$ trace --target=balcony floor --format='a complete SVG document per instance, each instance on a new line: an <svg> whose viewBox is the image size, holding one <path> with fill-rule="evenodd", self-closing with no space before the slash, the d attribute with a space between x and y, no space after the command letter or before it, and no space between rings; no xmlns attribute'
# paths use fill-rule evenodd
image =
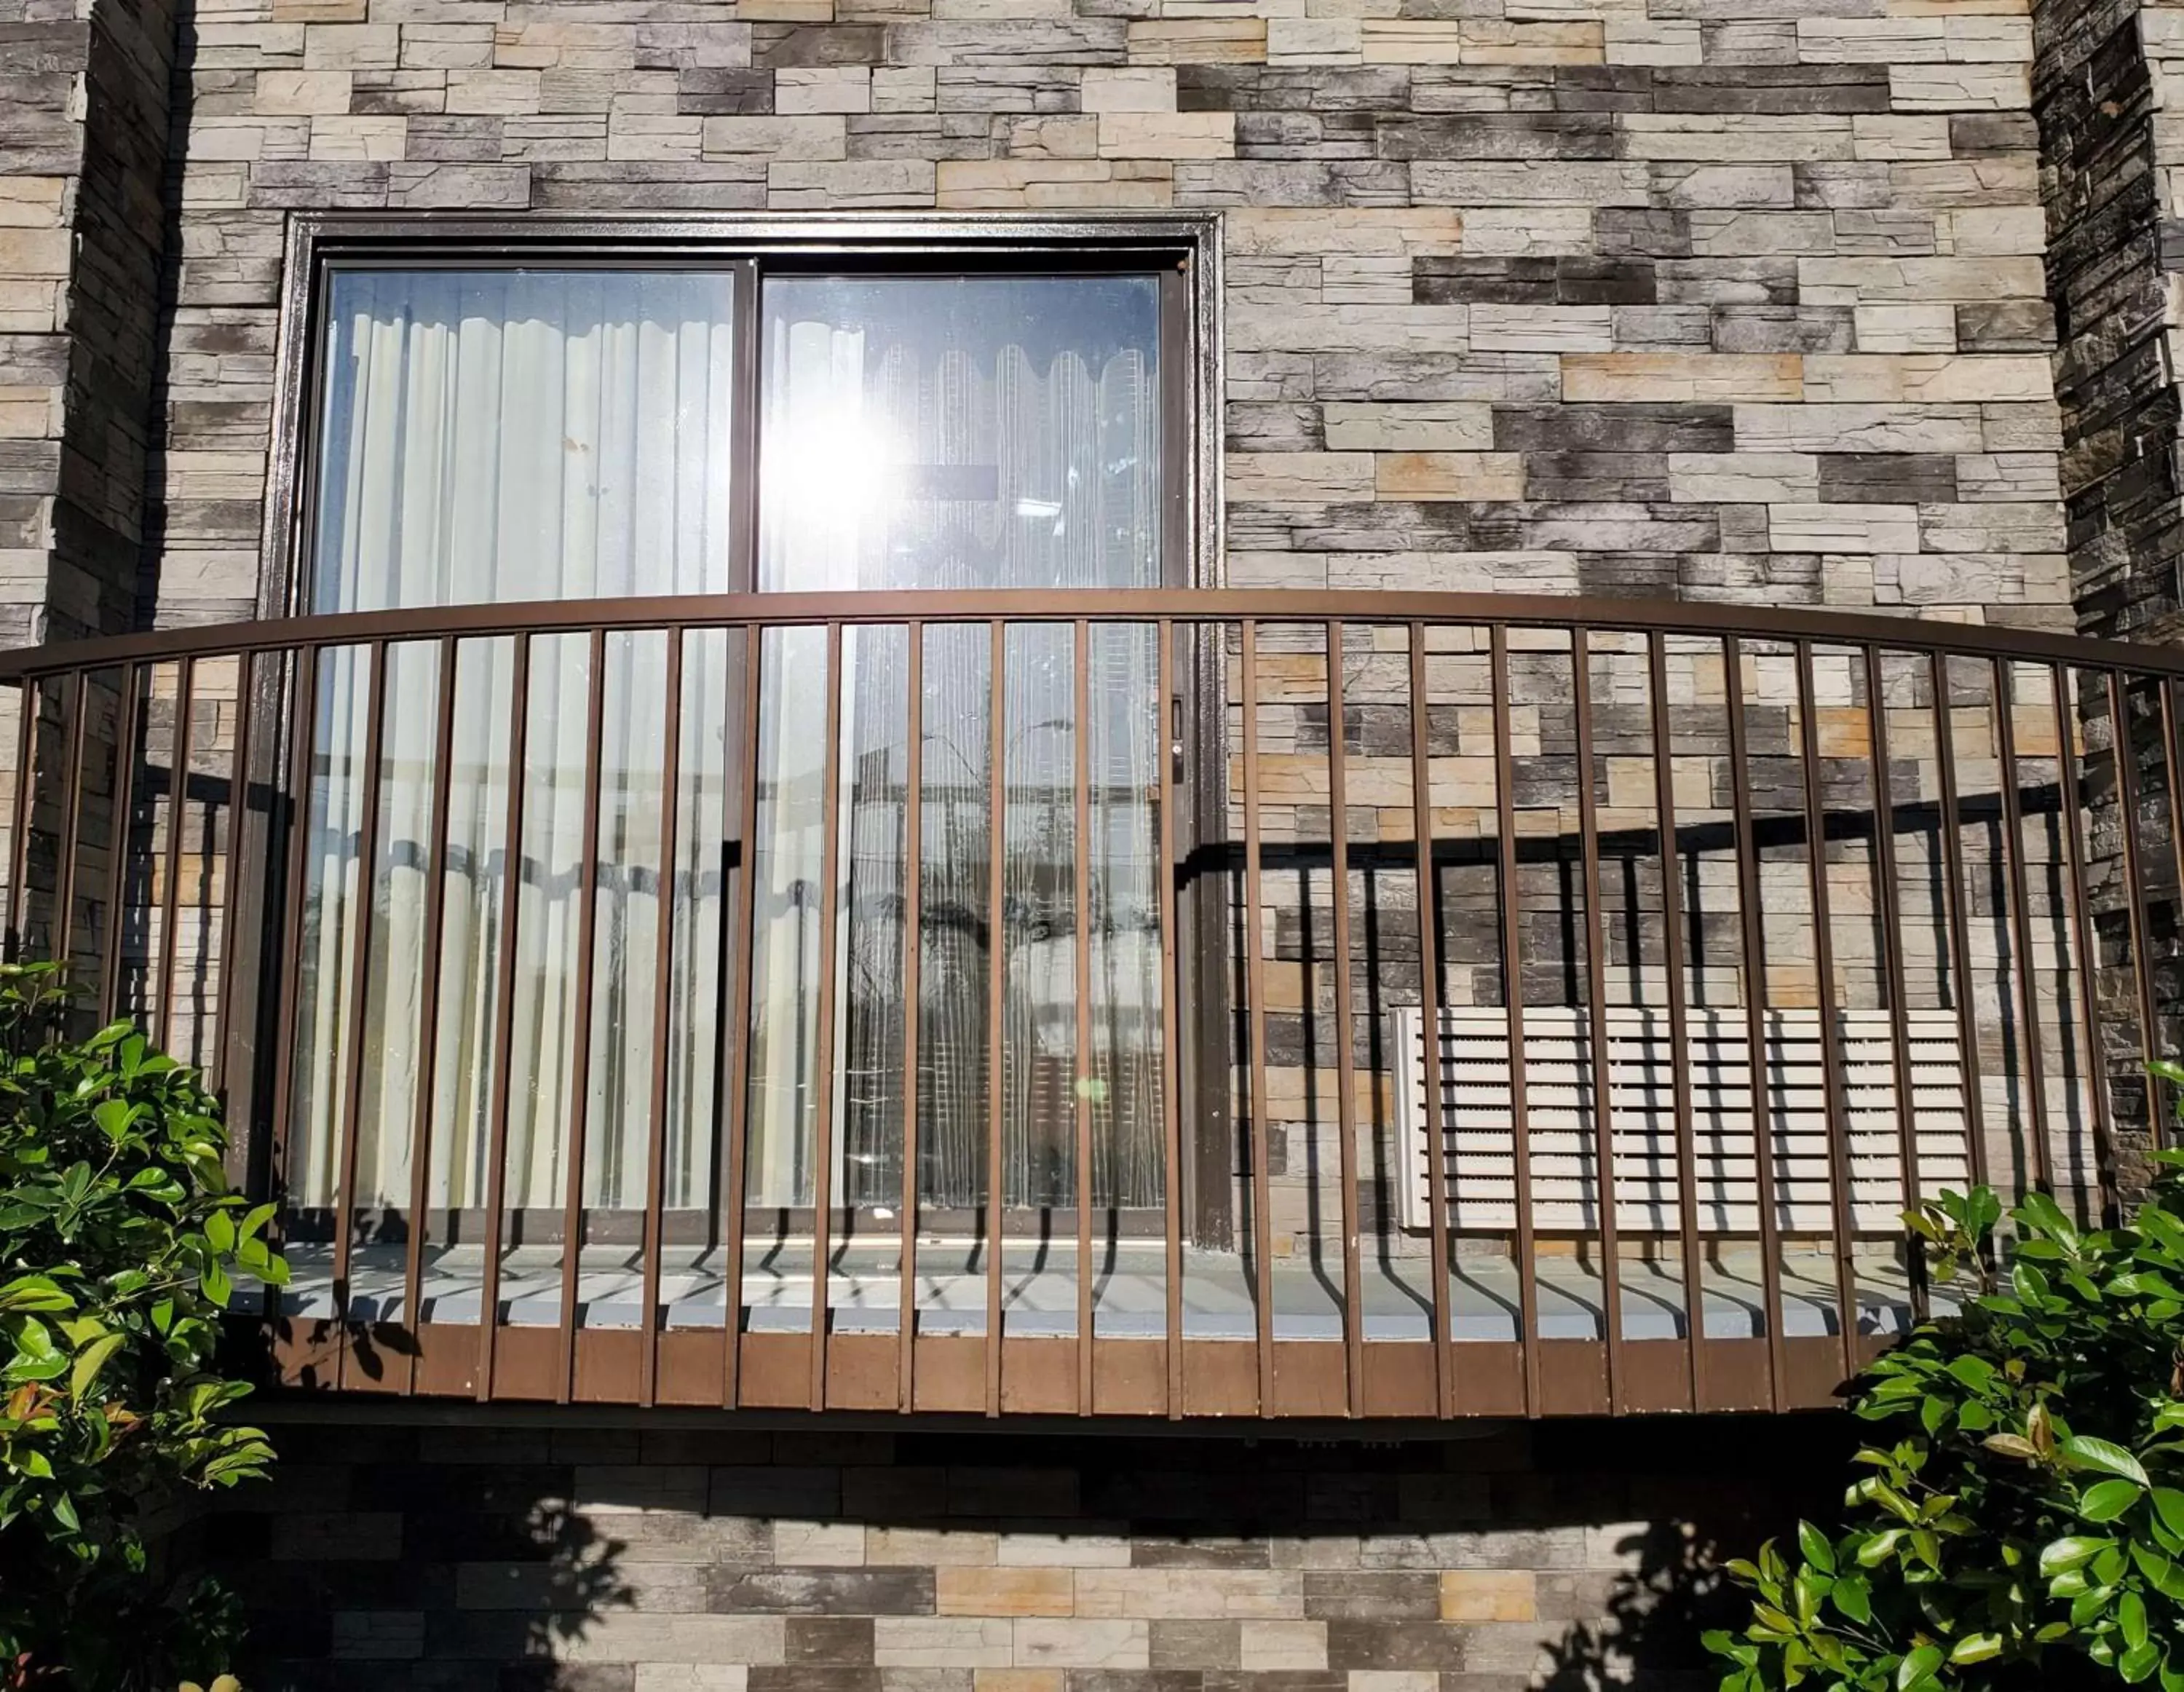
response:
<svg viewBox="0 0 2184 1692"><path fill-rule="evenodd" d="M1005 1332L1022 1337L1073 1333L1078 1293L1073 1244L1010 1244L1003 1296ZM1162 1245L1152 1240L1103 1250L1095 1283L1095 1333L1114 1338L1159 1338L1165 1329L1166 1268ZM1237 1253L1191 1250L1184 1253L1183 1327L1188 1339L1250 1340L1257 1322L1249 1259ZM983 1333L989 1289L978 1255L958 1241L919 1245L916 1322L921 1333ZM811 1324L811 1243L794 1240L749 1247L741 1293L749 1330L803 1332ZM892 1242L838 1250L827 1284L833 1328L842 1333L897 1331L900 1259ZM1362 1333L1368 1341L1413 1341L1431 1336L1431 1285L1424 1258L1368 1255L1362 1266ZM1507 1255L1461 1255L1450 1286L1453 1335L1458 1341L1508 1341L1519 1338L1519 1277ZM1749 1339L1767 1332L1758 1248L1724 1244L1702 1266L1702 1322L1708 1339ZM635 1328L643 1316L642 1254L629 1246L588 1246L581 1253L576 1322L582 1328ZM1546 1339L1602 1338L1604 1288L1595 1264L1546 1254L1537 1260L1538 1333ZM1328 1341L1342 1337L1340 1261L1322 1275L1308 1261L1283 1260L1272 1274L1274 1339ZM1627 1339L1681 1339L1685 1330L1683 1285L1675 1262L1624 1261L1620 1272L1621 1334ZM554 1327L561 1320L562 1274L559 1246L519 1247L504 1255L499 1290L501 1321L519 1327ZM1786 1244L1782 1255L1783 1333L1817 1338L1838 1332L1833 1264L1825 1247ZM668 1328L720 1328L725 1307L722 1253L670 1250L661 1267L660 1296ZM1908 1288L1892 1245L1862 1244L1854 1256L1858 1331L1880 1336L1908 1332L1914 1320ZM481 1248L453 1246L427 1251L420 1301L424 1321L474 1326L480 1308ZM404 1248L368 1244L353 1253L348 1316L358 1322L404 1322ZM334 1315L330 1246L298 1244L287 1249L293 1278L280 1300L283 1316L325 1320Z"/></svg>

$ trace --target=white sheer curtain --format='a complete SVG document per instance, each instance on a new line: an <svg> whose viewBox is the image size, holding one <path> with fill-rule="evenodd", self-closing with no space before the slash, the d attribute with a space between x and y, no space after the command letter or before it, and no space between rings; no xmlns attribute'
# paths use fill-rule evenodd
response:
<svg viewBox="0 0 2184 1692"><path fill-rule="evenodd" d="M309 609L325 612L725 591L728 584L732 277L703 270L338 270L332 280ZM483 1202L510 785L506 755L512 713L528 710L516 938L507 1203L516 1209L560 1204L572 1107L570 1071L582 1022L573 997L591 658L585 637L534 640L526 699L516 700L512 640L464 641L451 678L430 643L393 649L381 770L364 771L369 669L360 648L325 654L310 728L314 736L291 1190L305 1207L331 1201L339 1158L340 1083L354 1024L364 1030L355 1206L407 1208L421 1042L419 999L428 969L440 971L430 1205L463 1207ZM655 1033L650 965L663 907L683 934L675 994L684 1021L716 982L727 654L717 639L692 638L685 654L679 842L658 838L667 713L664 634L619 636L608 643L601 764L602 847L588 1100L588 1203L622 1205L644 1189L649 1053ZM677 1043L670 1203L701 1199L709 1172L711 1070ZM430 824L437 698L452 684L457 690L446 854L436 864ZM381 782L380 846L368 871L358 863L366 779ZM437 874L445 898L444 939L437 960L423 955L428 878ZM370 1000L359 1020L346 999L359 932L370 935Z"/></svg>

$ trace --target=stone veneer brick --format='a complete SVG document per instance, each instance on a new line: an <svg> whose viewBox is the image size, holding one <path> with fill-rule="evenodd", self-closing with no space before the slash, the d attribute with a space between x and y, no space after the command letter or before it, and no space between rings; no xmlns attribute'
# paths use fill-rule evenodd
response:
<svg viewBox="0 0 2184 1692"><path fill-rule="evenodd" d="M281 219L295 208L1228 208L1231 582L1336 585L1368 554L1378 580L1434 582L1447 554L1522 556L1467 583L1724 597L2064 626L2070 617L2059 494L2026 16L1989 8L1874 16L1865 0L1819 0L1794 19L1724 0L1560 8L1547 19L1496 4L1344 3L1302 18L1248 0L1215 14L1184 0L961 5L952 0L696 0L670 7L471 0L245 0L197 19L174 188L189 237L169 259L176 297L151 554L164 621L242 615L254 603ZM31 184L9 189L25 229L0 253L31 305L58 255L57 213ZM10 389L0 415L42 431L53 407ZM2013 507L2006 534L1989 534L1993 504Z"/></svg>
<svg viewBox="0 0 2184 1692"><path fill-rule="evenodd" d="M452 1692L553 1687L610 1692L727 1687L772 1692L1512 1692L1552 1673L1645 1689L1703 1683L1696 1639L1719 1558L1744 1553L1827 1500L1851 1441L1833 1420L1479 1428L1462 1438L1366 1444L1206 1436L578 1428L566 1423L367 1429L317 1421L279 1430L285 1458L270 1485L220 1500L217 1516L187 1530L255 1612L259 1692L416 1684ZM857 1506L860 1482L905 1469L932 1477L919 1502ZM780 1473L779 1506L722 1503L765 1472Z"/></svg>

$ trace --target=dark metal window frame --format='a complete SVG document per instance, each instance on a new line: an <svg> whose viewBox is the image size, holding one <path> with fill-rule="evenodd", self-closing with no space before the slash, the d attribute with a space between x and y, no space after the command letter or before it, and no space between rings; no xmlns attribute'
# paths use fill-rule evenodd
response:
<svg viewBox="0 0 2184 1692"><path fill-rule="evenodd" d="M1164 587L1212 589L1225 586L1222 219L1217 213L1046 214L1003 213L418 213L404 214L330 210L292 213L287 224L275 376L276 398L261 541L258 615L270 620L305 612L323 404L328 279L337 268L563 267L626 270L675 265L734 271L736 404L732 420L731 588L754 585L758 529L760 283L766 273L975 274L1128 273L1160 276ZM1196 1055L1228 1052L1229 989L1224 880L1184 889L1178 942L1187 997L1182 1090L1195 1129L1187 1126L1183 1194L1195 1238L1227 1244L1234 1229L1231 1176L1236 1168L1227 1064ZM1221 685L1224 660L1217 634L1202 631L1186 637L1177 670L1186 766L1193 774L1185 834L1214 839L1225 826L1227 721ZM270 748L280 737L279 678L265 673L252 700L255 743Z"/></svg>

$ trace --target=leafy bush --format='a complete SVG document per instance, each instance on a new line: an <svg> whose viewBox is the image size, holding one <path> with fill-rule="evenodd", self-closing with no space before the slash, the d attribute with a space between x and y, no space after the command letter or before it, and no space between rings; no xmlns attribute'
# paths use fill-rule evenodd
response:
<svg viewBox="0 0 2184 1692"><path fill-rule="evenodd" d="M2154 1186L2126 1227L2081 1233L2048 1195L2031 1195L2010 1213L2015 1233L2006 1268L1995 1266L2001 1204L1990 1189L1942 1195L1906 1219L1925 1242L1937 1284L1958 1290L1962 1312L1925 1325L1861 1378L1852 1409L1891 1433L1857 1456L1865 1471L1846 1496L1853 1525L1833 1537L1802 1522L1794 1556L1773 1545L1729 1572L1755 1595L1748 1628L1706 1638L1726 1664L1722 1692L1768 1692L1791 1687L1882 1692L2156 1683L2166 1692L2184 1692L2184 1154L2164 1153Z"/></svg>
<svg viewBox="0 0 2184 1692"><path fill-rule="evenodd" d="M238 1628L233 1600L207 1579L156 1577L145 1538L146 1517L192 1489L230 1485L263 1476L273 1453L260 1432L220 1419L249 1389L213 1371L220 1315L238 1273L279 1284L287 1270L262 1236L272 1207L249 1208L226 1190L218 1107L194 1072L153 1049L133 1027L118 1023L78 1042L64 1037L67 997L52 965L0 966L0 1687L131 1692L219 1672Z"/></svg>

